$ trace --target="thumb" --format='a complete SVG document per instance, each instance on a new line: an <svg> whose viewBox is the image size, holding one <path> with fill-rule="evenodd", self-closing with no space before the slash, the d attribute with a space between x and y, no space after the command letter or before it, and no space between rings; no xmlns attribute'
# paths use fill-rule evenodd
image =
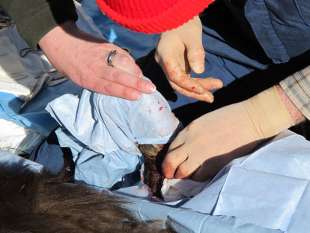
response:
<svg viewBox="0 0 310 233"><path fill-rule="evenodd" d="M203 47L202 40L201 36L197 36L197 38L193 39L186 44L187 59L189 64L192 71L199 74L204 72L205 68L205 51Z"/></svg>

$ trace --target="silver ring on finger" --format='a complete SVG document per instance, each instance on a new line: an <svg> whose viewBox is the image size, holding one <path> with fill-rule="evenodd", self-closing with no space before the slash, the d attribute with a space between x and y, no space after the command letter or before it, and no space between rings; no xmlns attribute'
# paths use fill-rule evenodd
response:
<svg viewBox="0 0 310 233"><path fill-rule="evenodd" d="M113 50L111 51L110 51L107 57L107 64L112 67L114 67L113 63L113 59L116 55L117 54L117 50Z"/></svg>

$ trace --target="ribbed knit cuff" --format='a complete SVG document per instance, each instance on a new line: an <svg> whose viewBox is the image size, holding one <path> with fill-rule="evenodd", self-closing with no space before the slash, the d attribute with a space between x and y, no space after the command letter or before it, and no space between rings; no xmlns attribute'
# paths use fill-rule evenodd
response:
<svg viewBox="0 0 310 233"><path fill-rule="evenodd" d="M6 9L15 21L18 30L21 35L29 45L32 48L36 49L37 45L39 41L45 34L58 25L60 25L68 21L73 21L77 20L77 15L73 0L10 0L12 1L9 6L9 9Z"/></svg>

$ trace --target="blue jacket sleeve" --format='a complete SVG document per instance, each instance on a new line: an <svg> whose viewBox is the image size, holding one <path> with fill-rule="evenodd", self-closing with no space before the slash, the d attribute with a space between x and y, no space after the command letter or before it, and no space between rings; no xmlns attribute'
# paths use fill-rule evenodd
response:
<svg viewBox="0 0 310 233"><path fill-rule="evenodd" d="M245 5L245 15L258 40L268 57L272 59L274 63L281 63L286 62L291 58L299 55L310 49L310 0L248 0Z"/></svg>

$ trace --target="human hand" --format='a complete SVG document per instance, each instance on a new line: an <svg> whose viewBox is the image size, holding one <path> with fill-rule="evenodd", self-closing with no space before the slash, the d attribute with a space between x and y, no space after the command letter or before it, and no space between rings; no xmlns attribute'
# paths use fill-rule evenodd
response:
<svg viewBox="0 0 310 233"><path fill-rule="evenodd" d="M79 30L73 22L68 22L63 25L56 27L49 32L39 41L39 45L56 69L69 77L72 81L85 88L104 94L124 98L130 100L138 99L142 93L151 93L155 91L155 87L150 81L142 79L142 73L140 69L136 64L134 60L127 52L112 44L107 43L101 39L95 38ZM107 64L107 55L114 50L118 52L113 58L113 68Z"/></svg>
<svg viewBox="0 0 310 233"><path fill-rule="evenodd" d="M235 158L243 155L251 150L261 141L271 137L299 122L302 118L291 117L297 114L291 114L291 103L287 102L288 99L283 99L278 89L274 87L267 90L245 101L224 107L201 117L194 121L182 131L179 134L170 146L168 153L163 163L162 167L164 175L168 178L185 178L193 174L191 178L200 181L206 180L213 177L218 171Z"/></svg>
<svg viewBox="0 0 310 233"><path fill-rule="evenodd" d="M155 59L159 63L167 77L172 87L177 91L187 96L200 100L208 102L213 102L214 97L210 91L221 88L223 84L221 80L212 78L192 78L189 73L192 71L198 74L203 73L205 68L205 52L202 43L202 25L198 16L196 17L180 27L176 29L163 33L160 38L156 51Z"/></svg>

